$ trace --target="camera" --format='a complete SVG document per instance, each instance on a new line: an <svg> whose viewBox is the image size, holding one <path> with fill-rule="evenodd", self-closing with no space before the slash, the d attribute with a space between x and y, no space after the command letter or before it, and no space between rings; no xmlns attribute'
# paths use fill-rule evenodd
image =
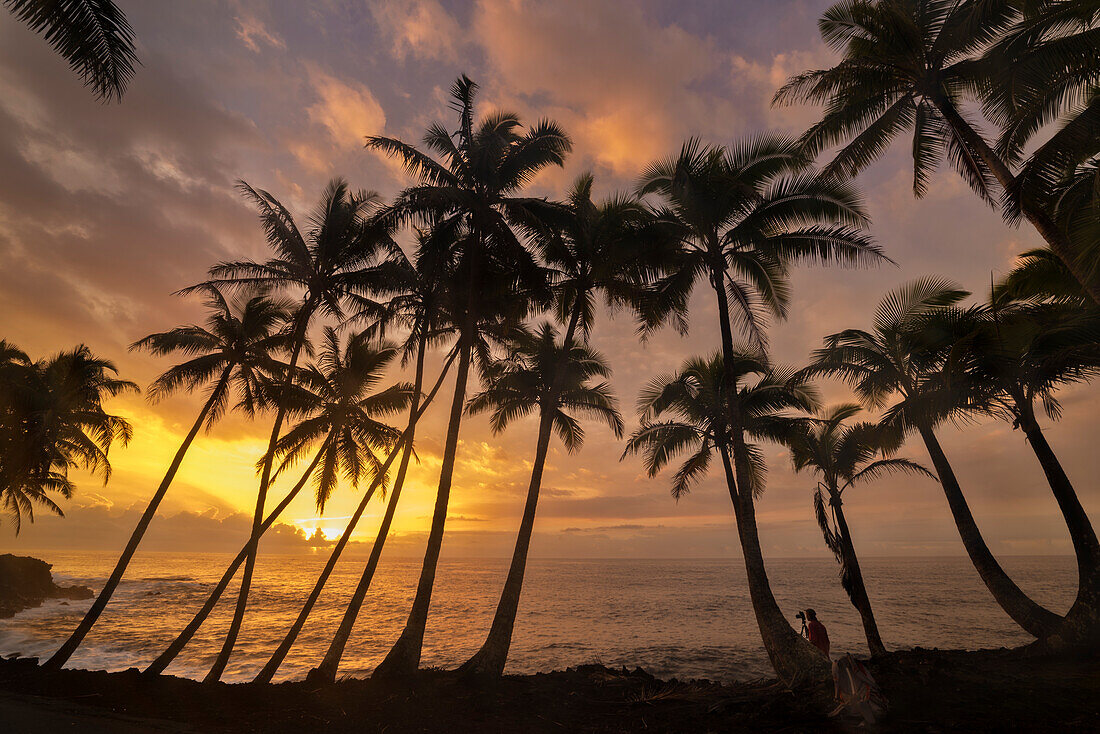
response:
<svg viewBox="0 0 1100 734"><path fill-rule="evenodd" d="M800 610L796 613L795 618L797 619L801 619L805 624L806 620L805 612Z"/></svg>

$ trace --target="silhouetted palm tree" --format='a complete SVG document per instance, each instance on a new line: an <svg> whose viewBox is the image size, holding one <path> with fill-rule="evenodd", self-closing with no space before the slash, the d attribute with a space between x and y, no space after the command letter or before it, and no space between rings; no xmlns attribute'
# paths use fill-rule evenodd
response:
<svg viewBox="0 0 1100 734"><path fill-rule="evenodd" d="M658 281L650 323L673 316L686 329L684 315L692 289L698 280L706 277L717 298L723 362L730 371L727 377L729 441L738 487L751 487L751 460L741 436L746 427L736 387L734 329L736 324L759 348L765 341L765 317L786 315L789 298L788 265L801 260L864 264L887 259L859 229L866 221L859 196L849 185L803 171L804 162L791 141L775 136L760 136L728 149L706 147L693 140L686 142L677 158L656 162L643 173L638 193L661 195L665 207L657 215L680 247L670 274ZM769 589L760 592L757 616L773 663L780 676L791 680L811 668L821 674L817 653L791 629L775 605ZM744 542L757 543L752 492L742 491L737 498L738 517L746 523ZM750 556L760 554L758 548L746 552L746 563L755 562ZM763 573L762 561L750 575Z"/></svg>
<svg viewBox="0 0 1100 734"><path fill-rule="evenodd" d="M718 453L732 503L745 564L751 600L763 642L777 674L788 683L828 676L828 660L793 630L778 606L770 588L757 531L754 501L763 491L767 467L759 447L747 439L784 441L803 419L789 416L787 411L812 412L817 404L817 394L800 373L773 366L758 348L733 347L733 363L726 365L722 355L688 360L678 372L656 378L642 391L638 405L642 423L629 439L623 455L642 453L649 476L654 476L679 455L689 454L673 477L672 495L679 500L709 471L713 455ZM738 424L731 422L730 404L738 406ZM736 397L730 397L728 385L731 372Z"/></svg>
<svg viewBox="0 0 1100 734"><path fill-rule="evenodd" d="M420 181L400 194L391 209L391 219L403 221L418 220L436 226L435 247L448 253L454 272L453 294L457 307L450 310L458 327L459 360L435 507L420 579L408 621L397 643L373 673L378 676L410 674L418 667L445 523L470 365L484 329L519 322L527 313L532 297L545 289L545 274L511 227L517 224L529 230L543 229L543 216L560 208L545 201L517 195L535 174L549 165L560 165L572 146L568 138L553 122L543 121L523 132L517 115L505 112L490 113L475 128L473 104L477 86L463 75L452 87L452 107L459 115L459 129L453 134L437 123L429 127L424 140L428 149L440 156L441 162L401 141L382 137L368 138L368 146L399 158ZM480 352L481 364L487 363L488 353Z"/></svg>
<svg viewBox="0 0 1100 734"><path fill-rule="evenodd" d="M815 515L827 546L833 552L841 566L841 584L860 615L871 655L881 655L887 653L878 630L852 538L842 507L843 494L849 487L875 479L892 472L919 473L935 479L934 475L922 466L904 458L887 456L897 448L899 435L891 436L879 427L867 422L844 424L860 412L859 405L840 404L820 412L816 421L798 426L787 441L796 471L809 469L820 477L813 496Z"/></svg>
<svg viewBox="0 0 1100 734"><path fill-rule="evenodd" d="M914 191L919 197L925 192L931 172L945 156L978 195L992 204L995 200L994 185L1011 194L1018 184L1006 160L994 150L962 107L967 97L973 98L990 87L976 56L1017 22L1016 2L950 2L946 0L845 0L829 8L818 22L823 40L844 57L831 69L809 71L791 78L774 96L777 103L807 101L826 105L823 118L802 135L800 142L809 155L815 155L838 144L843 146L824 171L852 177L884 153L891 140L911 129L914 166ZM1080 268L1068 239L1052 220L1051 213L1027 197L1017 197L1016 206L1096 300L1100 300L1100 287L1091 283Z"/></svg>
<svg viewBox="0 0 1100 734"><path fill-rule="evenodd" d="M289 211L270 194L241 182L239 188L256 206L274 257L262 263L247 261L223 262L211 268L211 283L241 287L245 286L295 289L301 292L301 300L295 309L291 330L292 338L288 367L283 374L283 388L294 380L299 355L306 344L311 321L318 312L341 320L344 316L344 303L352 294L366 298L377 281L377 273L372 267L391 253L395 246L387 229L367 221L378 202L378 195L368 192L350 192L346 181L335 179L329 183L310 219L310 227L304 234L298 227ZM254 569L258 536L271 477L273 450L288 408L280 401L277 406L260 479L252 529L252 547L246 559L235 611L222 648L205 680L218 681L229 660L242 624Z"/></svg>
<svg viewBox="0 0 1100 734"><path fill-rule="evenodd" d="M100 474L106 484L112 471L107 452L116 441L126 445L133 434L130 424L121 417L107 413L102 403L105 399L138 389L134 383L116 378L117 370L112 362L97 357L84 345L32 363L23 353L7 342L0 342L0 364L5 390L0 405L0 497L19 534L23 514L33 522L34 504L40 505L60 516L64 512L46 493L55 491L65 498L70 498L75 488L68 475L71 469L78 468Z"/></svg>
<svg viewBox="0 0 1100 734"><path fill-rule="evenodd" d="M552 432L556 431L571 454L583 444L584 431L571 412L605 422L617 437L622 437L623 424L607 382L591 383L596 378L609 378L610 370L602 356L585 346L560 343L552 324L543 323L536 333L519 338L507 358L494 365L490 372L488 388L471 398L467 410L473 414L490 411L493 433L502 432L515 420L537 413L540 419L529 489L511 563L490 631L481 648L460 670L474 674L502 676L507 659L520 598L544 468Z"/></svg>
<svg viewBox="0 0 1100 734"><path fill-rule="evenodd" d="M931 321L926 331L934 336L940 331L948 356L944 357L953 378L967 385L962 402L966 409L991 414L1022 430L1038 460L1069 530L1079 570L1078 594L1059 638L1063 644L1077 644L1100 620L1100 544L1092 524L1068 476L1041 429L1035 404L1039 402L1049 419L1059 419L1062 409L1055 392L1068 384L1088 380L1100 373L1100 314L1084 312L1077 306L1058 303L994 303L992 307L982 306L946 313Z"/></svg>
<svg viewBox="0 0 1100 734"><path fill-rule="evenodd" d="M3 0L3 4L21 21L25 23L34 31L42 34L49 44L60 54L101 101L120 100L133 74L137 60L133 32L122 11L110 0Z"/></svg>
<svg viewBox="0 0 1100 734"><path fill-rule="evenodd" d="M190 358L171 368L154 381L148 391L150 400L156 402L181 389L189 393L211 384L203 407L177 451L162 481L149 502L104 587L74 632L44 666L59 668L68 660L94 625L110 600L192 443L204 425L207 431L226 413L234 388L239 398L235 407L250 416L264 403L269 375L278 369L272 354L286 350L289 340L282 329L290 318L287 304L272 300L263 292L243 292L231 304L219 290L211 286L203 290L210 313L205 326L191 325L148 336L131 346L164 356L179 352Z"/></svg>
<svg viewBox="0 0 1100 734"><path fill-rule="evenodd" d="M302 389L295 400L306 417L277 442L276 452L291 464L319 440L323 442L325 455L316 482L318 512L322 512L341 475L357 488L364 477L373 479L349 520L297 618L275 652L256 677L254 682L269 682L294 643L375 491L381 486L384 492L388 466L375 453L382 450L395 455L402 432L378 421L380 417L397 412L410 403L419 387L400 382L380 392L373 392L387 366L397 355L397 347L384 343L373 344L369 334L361 332L350 337L342 351L335 330L326 327L323 348L318 363L304 371L299 383Z"/></svg>
<svg viewBox="0 0 1100 734"><path fill-rule="evenodd" d="M825 347L814 353L815 362L807 371L840 377L852 385L863 403L874 408L883 408L896 399L885 411L883 423L901 433L916 432L921 436L943 489L964 546L981 578L1004 611L1023 628L1036 637L1044 637L1055 630L1061 618L1033 601L1017 586L998 563L984 541L949 462L935 435L936 425L961 409L943 380L943 373L934 355L928 355L922 332L930 313L960 301L968 295L955 284L936 278L924 278L912 282L888 294L874 311L872 330L850 329L825 337Z"/></svg>
<svg viewBox="0 0 1100 734"><path fill-rule="evenodd" d="M416 388L410 410L410 420L405 432L401 459L386 508L361 577L321 663L307 675L309 681L330 682L334 680L344 651L372 581L394 517L404 484L411 456L416 426L420 416L430 403L457 355L457 348L452 350L432 391L421 405L419 398L425 366L425 358L429 346L452 335L455 329L453 317L446 310L454 301L445 295L452 275L447 272L448 259L438 257L446 249L435 246L430 240L435 236L451 236L445 227L441 232L426 230L418 232L418 251L420 255L414 263L406 258L395 260L392 267L390 291L394 294L385 305L384 314L372 327L382 334L393 326L408 328L403 358L415 355L414 384Z"/></svg>

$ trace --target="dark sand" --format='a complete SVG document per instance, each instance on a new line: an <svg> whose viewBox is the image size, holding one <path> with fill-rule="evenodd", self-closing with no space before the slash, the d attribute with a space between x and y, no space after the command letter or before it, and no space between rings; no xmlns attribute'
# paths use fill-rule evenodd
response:
<svg viewBox="0 0 1100 734"><path fill-rule="evenodd" d="M295 734L357 732L611 732L856 731L855 722L828 718L832 706L832 687L793 693L774 681L732 684L661 681L641 671L612 670L601 666L583 666L562 672L508 677L495 683L473 682L444 671L426 671L407 681L346 680L326 687L297 682L274 685L207 685L174 677L145 678L136 672L42 671L31 661L0 661L0 730L14 734L45 732L289 732ZM891 703L881 731L924 732L955 731L1100 731L1100 661L1029 657L1010 651L961 652L917 650L889 654L869 665Z"/></svg>

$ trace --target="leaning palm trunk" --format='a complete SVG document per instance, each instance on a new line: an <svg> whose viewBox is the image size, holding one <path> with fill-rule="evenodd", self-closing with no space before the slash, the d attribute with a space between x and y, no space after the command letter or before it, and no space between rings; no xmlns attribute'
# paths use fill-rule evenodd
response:
<svg viewBox="0 0 1100 734"><path fill-rule="evenodd" d="M1032 601L1011 579L999 564L987 546L978 528L950 464L931 428L922 425L919 430L938 476L963 543L972 562L983 581L999 605L1016 623L1033 636L1041 638L1053 633L1063 618Z"/></svg>
<svg viewBox="0 0 1100 734"><path fill-rule="evenodd" d="M251 537L230 564L202 607L175 640L146 669L143 673L153 675L162 673L190 641L215 607L237 571L245 560L252 543ZM322 458L324 452L319 450L297 483L263 521L260 527L259 536L263 535L305 486L310 476Z"/></svg>
<svg viewBox="0 0 1100 734"><path fill-rule="evenodd" d="M781 611L771 590L759 542L751 484L748 471L747 453L744 453L744 468L740 471L735 470L738 459L731 460L730 448L722 446L720 450L728 488L733 506L738 533L744 559L750 597L763 643L778 677L789 686L824 680L829 676L828 660L806 640L796 633ZM735 456L738 452L736 447L732 450Z"/></svg>
<svg viewBox="0 0 1100 734"><path fill-rule="evenodd" d="M1020 425L1042 468L1069 530L1079 570L1079 582L1082 587L1095 583L1100 570L1100 545L1090 520L1060 462L1047 441L1044 434L1034 416L1025 413L1020 420Z"/></svg>
<svg viewBox="0 0 1100 734"><path fill-rule="evenodd" d="M546 409L541 417L533 468L524 511L509 571L487 639L477 653L461 667L459 671L478 675L500 677L503 673L507 660L524 579L525 569L533 530L541 483L551 435L553 413Z"/></svg>
<svg viewBox="0 0 1100 734"><path fill-rule="evenodd" d="M502 676L507 660L521 593L543 474L553 423L551 411L547 410L541 414L534 464L524 511L509 571L487 639L477 653L459 668L461 672L498 677ZM566 354L571 347L581 314L580 304L584 294L579 293L563 339L563 348ZM555 386L551 401L555 401L560 393L562 373L560 367L555 376Z"/></svg>
<svg viewBox="0 0 1100 734"><path fill-rule="evenodd" d="M1095 303L1100 304L1100 284L1089 278L1086 267L1075 254L1067 237L1057 226L1048 213L1025 200L1020 200L1021 211L1055 254L1071 272ZM1012 190L1015 178L1006 164L971 125L963 118L950 100L937 95L930 99L951 127L981 159L1006 193Z"/></svg>
<svg viewBox="0 0 1100 734"><path fill-rule="evenodd" d="M467 327L461 335L460 355L435 506L421 573L412 607L404 630L388 654L375 670L372 677L395 677L413 674L419 666L427 620L445 526L466 393L474 335L472 325L467 317Z"/></svg>
<svg viewBox="0 0 1100 734"><path fill-rule="evenodd" d="M324 568L297 618L279 646L253 681L257 683L267 683L271 680L296 640L351 536L357 524L375 491L382 482L399 451L402 453L402 466L397 481L403 482L412 448L414 431L417 421L432 401L450 367L450 359L444 366L434 387L423 403L419 403L419 396L423 381L423 343L418 354L409 424L399 440L392 448L384 464L378 471L369 488L353 514L340 538L334 547Z"/></svg>
<svg viewBox="0 0 1100 734"><path fill-rule="evenodd" d="M67 662L96 623L112 597L178 470L190 446L205 422L219 393L225 388L234 365L226 367L193 425L178 449L160 485L151 499L102 590L75 630L55 654L44 663L43 668L59 669Z"/></svg>
<svg viewBox="0 0 1100 734"><path fill-rule="evenodd" d="M410 420L407 430L409 437L404 446L401 460L384 514L376 535L366 566L322 662L318 667L310 671L306 680L320 682L334 682L343 653L371 584L394 517L411 458L415 430L417 421L422 411L418 409L417 402L419 395L418 391L414 394L413 413L417 420ZM416 373L418 383L422 376L424 355L426 343L422 338L418 348ZM441 372L440 377L424 404L430 401L438 389L456 354L452 352L451 356Z"/></svg>
<svg viewBox="0 0 1100 734"><path fill-rule="evenodd" d="M1070 532L1078 567L1078 592L1073 604L1055 633L1043 642L1052 648L1075 647L1096 650L1100 645L1100 560L1100 548L1091 523L1069 479L1033 415L1025 414L1021 421L1021 426L1041 465Z"/></svg>
<svg viewBox="0 0 1100 734"><path fill-rule="evenodd" d="M859 612L870 652L872 656L884 655L886 650L881 638L873 612L860 566L842 508L840 497L834 494L832 504L838 528L837 539L841 553L841 560L845 581L844 585L853 605Z"/></svg>
<svg viewBox="0 0 1100 734"><path fill-rule="evenodd" d="M730 446L722 447L721 451L729 490L734 507L739 537L745 562L750 596L764 645L777 676L790 685L809 680L824 680L829 674L827 660L792 628L776 603L768 579L757 532L749 456L743 435L734 370L735 357L729 307L725 290L724 271L712 272L711 283L717 296L725 375L725 387L733 436Z"/></svg>
<svg viewBox="0 0 1100 734"><path fill-rule="evenodd" d="M266 497L270 483L275 449L287 410L286 402L280 397L279 403L262 469L251 531L241 583L233 616L222 647L204 682L215 682L219 680L230 658L243 621L256 560ZM299 315L293 347L282 385L287 388L291 385L298 359L305 343L311 305L307 301Z"/></svg>

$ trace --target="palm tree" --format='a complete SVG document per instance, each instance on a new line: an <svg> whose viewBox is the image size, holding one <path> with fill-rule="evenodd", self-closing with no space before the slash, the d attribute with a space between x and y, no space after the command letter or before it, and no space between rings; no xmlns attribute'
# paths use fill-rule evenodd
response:
<svg viewBox="0 0 1100 734"><path fill-rule="evenodd" d="M367 218L378 202L378 195L368 192L350 192L345 181L335 178L324 190L319 204L310 218L310 228L303 234L286 208L270 194L241 182L238 187L256 206L274 257L262 263L247 261L223 262L211 268L211 283L240 287L292 288L301 291L302 297L292 320L289 364L282 377L282 387L288 387L294 378L299 355L306 344L310 323L318 312L339 319L344 317L344 302L352 295L366 297L377 281L376 262L392 252L395 246L387 229L370 223ZM288 408L280 402L277 406L259 483L251 536L253 546L246 559L234 614L222 648L205 680L217 682L229 660L243 620L256 559L256 548L271 476L274 449Z"/></svg>
<svg viewBox="0 0 1100 734"><path fill-rule="evenodd" d="M191 325L148 336L132 345L131 349L146 349L157 355L181 353L190 358L171 368L154 381L148 391L149 399L156 402L182 389L190 393L211 383L203 407L177 451L162 481L149 502L104 587L75 630L61 647L43 666L58 669L65 664L94 625L110 600L192 443L204 425L207 431L226 413L234 388L239 398L235 407L251 417L263 402L267 376L277 369L272 354L286 348L288 339L281 331L289 318L287 305L269 298L265 292L243 292L231 304L217 288L204 288L209 315L205 326Z"/></svg>
<svg viewBox="0 0 1100 734"><path fill-rule="evenodd" d="M828 661L789 625L772 594L761 550L755 518L754 501L763 491L767 466L758 446L746 439L782 441L804 420L786 415L788 411L811 412L817 404L817 393L797 372L773 366L757 347L734 347L734 362L728 365L721 354L687 360L678 372L653 379L642 392L638 403L641 425L630 437L623 455L642 453L649 476L655 476L679 455L689 454L673 477L672 494L676 500L686 495L708 472L714 454L719 455L732 504L746 569L750 595L764 645L779 677L789 684L828 676ZM730 404L738 405L738 425L730 421ZM728 394L729 374L734 374L735 399Z"/></svg>
<svg viewBox="0 0 1100 734"><path fill-rule="evenodd" d="M669 275L660 279L655 289L656 302L649 315L650 325L673 316L686 328L683 314L696 281L705 276L716 294L723 360L726 369L731 454L738 487L751 487L752 461L743 438L745 427L736 384L735 323L758 348L765 343L765 316L785 317L789 300L788 265L801 260L862 264L888 259L859 229L866 221L858 194L846 184L802 171L805 163L791 141L775 136L760 136L728 149L706 147L693 140L686 142L677 158L656 162L643 173L639 194L659 194L664 204L657 217L677 243L679 252ZM759 593L758 620L774 666L782 677L795 678L801 669L814 669L818 661L789 626L765 589ZM738 494L737 515L744 523L743 543L757 544L751 491ZM758 546L745 552L753 584L766 581Z"/></svg>
<svg viewBox="0 0 1100 734"><path fill-rule="evenodd" d="M363 572L321 664L310 672L307 679L312 682L332 682L335 678L343 653L371 584L394 517L404 484L411 456L415 430L419 417L430 403L457 355L457 349L452 349L434 388L421 405L419 399L428 347L454 334L454 319L445 311L451 300L445 294L451 275L446 270L447 262L437 257L447 250L433 245L432 237L449 235L447 231L428 230L418 231L418 249L420 254L415 263L406 258L398 258L392 263L392 296L385 306L385 315L373 324L382 335L392 324L408 328L403 359L415 354L414 391L401 459L385 510Z"/></svg>
<svg viewBox="0 0 1100 734"><path fill-rule="evenodd" d="M69 62L70 67L101 101L120 100L134 72L137 61L133 32L122 11L110 0L3 0L3 4L20 20L36 32L41 33L54 50Z"/></svg>
<svg viewBox="0 0 1100 734"><path fill-rule="evenodd" d="M964 100L990 87L975 56L1017 21L1016 2L950 2L946 0L845 0L829 8L818 23L823 40L844 57L831 69L807 71L790 79L775 95L776 104L803 101L825 104L825 115L802 136L799 143L810 156L840 143L842 147L824 172L852 177L881 155L895 137L912 129L915 195L924 194L932 171L945 155L964 179L983 200L994 203L994 185L1011 194L1018 184L1006 160L990 145L962 108ZM1078 263L1068 239L1051 218L1051 213L1027 197L1018 198L1015 204L1096 301L1100 302L1100 285L1090 282Z"/></svg>
<svg viewBox="0 0 1100 734"><path fill-rule="evenodd" d="M849 487L875 479L892 472L920 473L935 479L934 475L922 466L907 459L887 456L897 448L897 439L875 425L864 422L844 424L860 412L860 405L840 404L820 412L817 420L799 427L787 441L796 471L808 469L821 477L814 491L813 500L815 514L826 544L841 565L841 584L860 615L871 655L882 655L887 653L878 630L852 538L842 507L842 495Z"/></svg>
<svg viewBox="0 0 1100 734"><path fill-rule="evenodd" d="M883 424L900 433L916 432L921 436L939 479L964 546L978 573L1000 606L1018 624L1035 637L1044 637L1054 631L1061 618L1033 601L1016 585L999 564L984 541L949 462L935 435L935 426L960 410L933 356L929 356L922 332L930 313L958 302L969 295L955 284L936 278L923 278L912 282L888 294L874 311L872 330L850 329L825 337L825 347L814 352L814 364L807 368L808 372L840 377L853 386L864 405L883 409L893 398L897 400L885 410Z"/></svg>
<svg viewBox="0 0 1100 734"><path fill-rule="evenodd" d="M509 571L487 639L477 653L461 667L463 672L500 677L506 664L519 603L542 479L552 431L556 431L570 453L577 451L583 442L584 431L572 413L579 413L605 422L617 437L622 437L623 424L607 381L592 384L593 378L609 378L610 370L602 356L587 347L558 341L558 335L551 324L543 323L536 333L519 338L507 358L492 368L488 388L470 399L467 411L472 414L490 411L493 433L500 433L516 420L538 412L539 423L534 460L526 502Z"/></svg>
<svg viewBox="0 0 1100 734"><path fill-rule="evenodd" d="M55 491L65 498L70 498L75 488L68 475L72 468L81 468L100 475L106 485L111 473L108 451L116 441L126 445L133 434L130 424L121 417L107 413L103 405L105 399L138 389L134 383L116 378L117 370L112 362L97 357L84 345L31 364L25 355L4 341L0 346L0 365L6 385L0 413L0 495L18 534L24 513L33 523L33 508L36 503L63 517L63 511L46 493Z"/></svg>
<svg viewBox="0 0 1100 734"><path fill-rule="evenodd" d="M473 104L477 86L463 75L452 87L452 106L459 115L459 129L453 134L438 122L429 127L424 140L428 149L441 157L440 161L402 141L381 137L368 137L368 146L400 159L419 182L401 193L390 210L392 220L429 222L451 235L432 238L453 263L455 308L451 309L458 329L459 359L435 507L422 570L408 621L398 641L375 671L376 676L412 674L418 667L437 565L444 531L471 359L486 329L519 322L526 315L533 297L545 288L545 274L513 230L512 224L541 230L545 215L560 209L546 201L517 195L533 176L548 165L561 165L572 144L553 122L543 121L523 133L518 116L505 112L490 113L475 128ZM487 353L479 349L479 360L485 365Z"/></svg>
<svg viewBox="0 0 1100 734"><path fill-rule="evenodd" d="M387 366L397 355L397 348L384 342L373 344L369 334L362 332L350 336L342 351L336 331L326 327L320 360L304 372L301 381L303 388L296 399L306 417L277 442L276 453L291 463L320 440L325 445L321 471L316 480L318 512L322 512L341 475L357 488L364 477L373 479L353 513L299 615L275 652L256 677L254 682L269 682L294 643L375 491L380 487L385 491L386 470L375 452L382 449L394 454L402 433L378 421L380 417L397 412L411 402L420 388L403 382L373 393Z"/></svg>
<svg viewBox="0 0 1100 734"><path fill-rule="evenodd" d="M1078 596L1067 617L1068 630L1059 635L1064 643L1079 642L1083 633L1095 627L1100 615L1100 542L1069 478L1041 429L1035 405L1038 401L1049 419L1056 420L1061 416L1061 406L1055 394L1060 387L1100 375L1100 320L1096 313L1083 313L1078 306L1055 303L999 303L995 300L991 307L973 307L959 315L944 314L942 327L951 352L950 365L956 378L970 387L963 401L968 409L994 415L1022 430L1044 473L1069 530L1079 570ZM929 331L941 326L938 319Z"/></svg>
<svg viewBox="0 0 1100 734"><path fill-rule="evenodd" d="M1087 283L1096 284L1095 237L1082 237L1076 227L1067 225L1063 190L1077 182L1086 183L1096 174L1096 157L1100 150L1094 131L1100 119L1100 97L1094 84L1100 69L1095 50L1100 10L1095 3L1078 0L1034 0L1019 4L1020 15L1016 23L983 53L984 83L981 90L982 111L1002 129L996 152L1012 164L1019 164L1019 173L1006 201L1009 215L1018 218L1025 204L1054 213L1054 219L1068 239L1077 261L1073 272L1085 275ZM1081 212L1096 222L1095 193L1086 192L1090 212ZM1025 157L1024 151L1041 132L1045 139Z"/></svg>

